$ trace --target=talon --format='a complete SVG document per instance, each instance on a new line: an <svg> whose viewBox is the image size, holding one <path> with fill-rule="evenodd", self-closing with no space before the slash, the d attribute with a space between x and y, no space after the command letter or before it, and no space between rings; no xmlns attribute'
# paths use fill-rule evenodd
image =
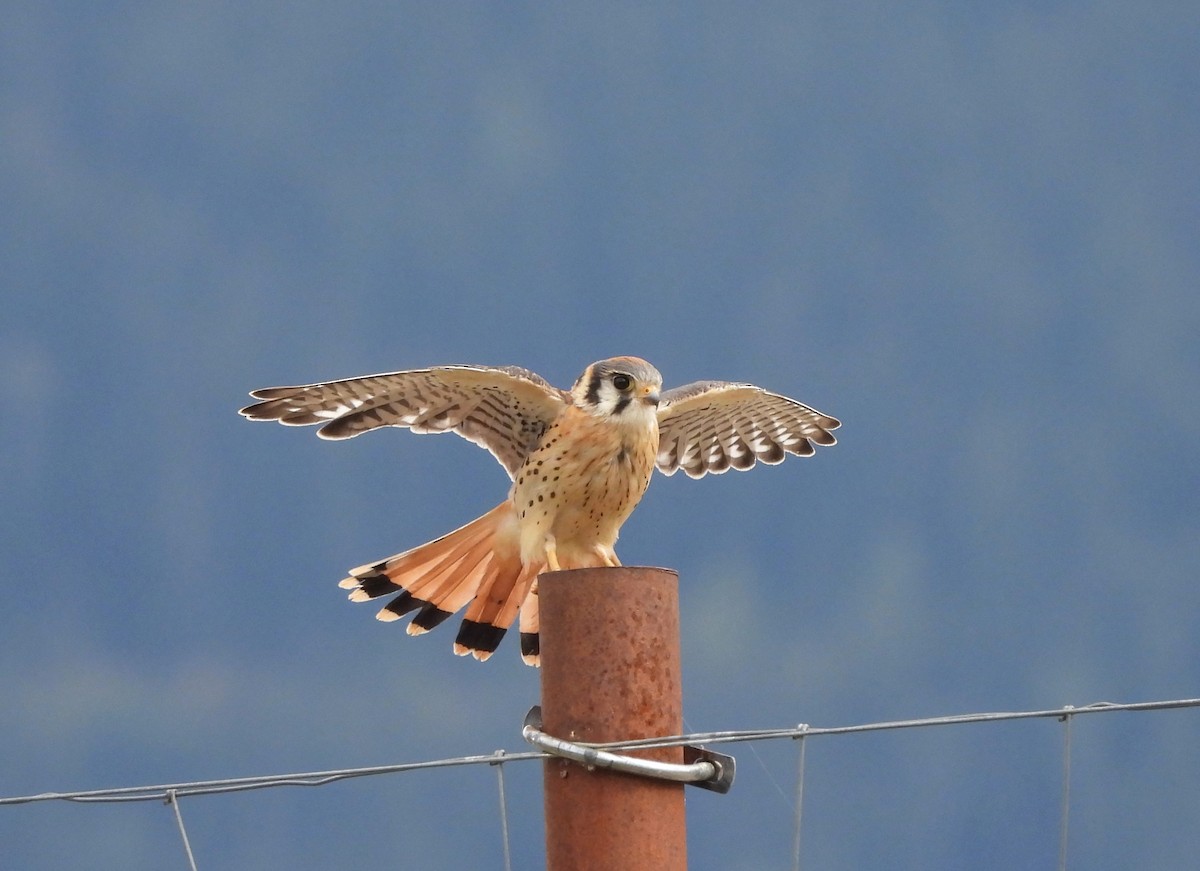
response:
<svg viewBox="0 0 1200 871"><path fill-rule="evenodd" d="M561 570L557 555L555 538L548 533L545 538L544 547L548 566L550 571L557 571Z"/></svg>

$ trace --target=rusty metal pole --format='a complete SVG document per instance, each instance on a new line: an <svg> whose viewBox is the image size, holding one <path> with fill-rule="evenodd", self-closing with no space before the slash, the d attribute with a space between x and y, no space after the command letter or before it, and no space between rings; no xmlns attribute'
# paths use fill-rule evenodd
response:
<svg viewBox="0 0 1200 871"><path fill-rule="evenodd" d="M576 742L603 742L681 734L682 712L677 573L664 569L637 567L574 569L543 574L539 580L542 711L543 730L550 736ZM685 871L687 865L684 785L599 769L589 771L579 763L557 758L544 761L544 792L548 871L599 871L603 869ZM684 759L680 747L622 753L678 764Z"/></svg>

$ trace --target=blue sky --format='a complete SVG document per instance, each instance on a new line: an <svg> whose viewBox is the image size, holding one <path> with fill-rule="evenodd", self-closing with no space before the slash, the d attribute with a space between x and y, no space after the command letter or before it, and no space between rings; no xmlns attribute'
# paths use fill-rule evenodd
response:
<svg viewBox="0 0 1200 871"><path fill-rule="evenodd" d="M1200 229L1198 11L1193 4L857 4L619 4L599 10L520 4L84 4L55 2L7 8L0 40L0 436L1 571L10 596L0 616L2 795L418 760L520 748L519 724L539 689L509 643L486 665L451 657L448 629L415 641L346 603L335 585L347 568L441 535L496 504L508 483L489 455L461 441L385 432L338 444L237 418L248 389L459 361L524 365L566 387L589 361L627 352L651 359L671 385L708 377L755 381L843 419L839 445L811 459L698 481L658 478L622 534L622 559L680 571L686 718L693 729L838 724L960 712L1200 696L1200 461ZM811 742L804 857L820 868L1031 867L1057 858L1059 733L1054 723L1027 723ZM200 867L501 867L491 771L368 780L309 792L191 800L186 809ZM1071 857L1080 868L1184 867L1197 850L1196 713L1096 717L1077 726ZM0 807L0 866L160 868L183 859L172 821L161 807ZM693 867L788 868L794 746L739 748L740 776L730 796L690 798ZM541 863L540 773L513 767L508 786L519 865Z"/></svg>

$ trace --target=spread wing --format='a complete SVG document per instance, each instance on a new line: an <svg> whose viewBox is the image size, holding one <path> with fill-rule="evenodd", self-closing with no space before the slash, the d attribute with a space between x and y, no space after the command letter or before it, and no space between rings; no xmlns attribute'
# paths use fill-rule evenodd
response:
<svg viewBox="0 0 1200 871"><path fill-rule="evenodd" d="M749 384L707 381L694 383L663 392L658 413L660 440L656 466L669 476L681 467L691 478L699 478L710 472L721 473L730 469L750 469L758 461L770 464L780 463L788 453L807 457L815 452L814 445L832 445L837 442L831 431L840 426L840 421L791 399Z"/></svg>
<svg viewBox="0 0 1200 871"><path fill-rule="evenodd" d="M458 365L403 371L308 385L259 389L250 394L261 401L239 411L250 420L273 420L292 426L322 424L317 435L327 439L345 439L384 426L406 427L417 433L454 432L489 450L506 469L511 479L547 427L569 401L569 393L559 390L534 373L518 367L493 367Z"/></svg>

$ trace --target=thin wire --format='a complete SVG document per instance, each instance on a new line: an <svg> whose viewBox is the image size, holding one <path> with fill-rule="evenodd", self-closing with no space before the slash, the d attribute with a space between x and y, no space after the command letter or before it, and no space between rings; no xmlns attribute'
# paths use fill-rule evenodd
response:
<svg viewBox="0 0 1200 871"><path fill-rule="evenodd" d="M790 727L785 729L708 732L630 741L586 745L600 749L639 749L700 744L736 743L775 739L841 735L888 730L1038 718L1055 718L1122 711L1150 711L1200 707L1200 698L1122 704L1102 702L1082 707L1032 711L983 713L880 722L840 727ZM320 786L352 778L465 765L495 764L495 754L486 754L420 762L315 772L234 778L158 785L65 792L49 792L32 795L0 798L0 806L51 800L95 802L166 800L172 791L178 796L218 794L283 786ZM531 751L506 754L505 763L544 759L548 754Z"/></svg>
<svg viewBox="0 0 1200 871"><path fill-rule="evenodd" d="M34 795L0 799L0 805L29 803L34 801L61 800L80 802L131 802L156 800L165 801L173 790L179 796L220 794L283 786L320 786L352 778L465 765L494 763L495 755L490 754L429 761L316 772L244 777L147 786L115 788L59 793L52 792ZM522 753L513 753L506 756L507 761L520 761L544 758L544 753L530 751Z"/></svg>
<svg viewBox="0 0 1200 871"><path fill-rule="evenodd" d="M805 766L806 735L802 733L796 739L798 746L798 754L794 824L793 851L793 871L801 871L801 835ZM807 731L807 724L799 724L798 729Z"/></svg>
<svg viewBox="0 0 1200 871"><path fill-rule="evenodd" d="M1093 713L1150 711L1200 707L1200 698L1131 703L1100 702L1081 707L1070 707L1032 711L979 713L882 722L836 727L819 727L711 732L589 745L601 749L645 749L691 743L711 744L744 742L782 738L798 738L803 734L810 737L849 734L910 728L994 722L1039 718L1061 718L1067 714L1076 715Z"/></svg>
<svg viewBox="0 0 1200 871"><path fill-rule="evenodd" d="M494 755L497 759L492 764L496 768L497 774L499 797L499 805L502 834L502 839L505 871L512 871L508 819L506 801L503 758L505 754L503 748L495 751Z"/></svg>
<svg viewBox="0 0 1200 871"><path fill-rule="evenodd" d="M768 781L773 786L789 809L794 810L794 806L787 794L776 780L771 771L755 748L751 745L749 749L753 754L766 777ZM693 730L686 717L682 717L683 726L691 733Z"/></svg>
<svg viewBox="0 0 1200 871"><path fill-rule="evenodd" d="M767 779L778 793L783 801L790 809L794 811L794 806L791 799L773 775L763 759L757 751L753 744L749 744L748 748L755 757L763 771Z"/></svg>
<svg viewBox="0 0 1200 871"><path fill-rule="evenodd" d="M197 866L185 826L183 820L177 796L174 790L169 790L166 803L172 806L177 824L191 871L197 871Z"/></svg>
<svg viewBox="0 0 1200 871"><path fill-rule="evenodd" d="M1068 832L1070 797L1071 763L1071 735L1072 713L1065 713L1062 717L1064 735L1060 825L1060 838L1058 867L1059 871L1067 871ZM1070 711L1070 706L1066 706L1066 710Z"/></svg>

